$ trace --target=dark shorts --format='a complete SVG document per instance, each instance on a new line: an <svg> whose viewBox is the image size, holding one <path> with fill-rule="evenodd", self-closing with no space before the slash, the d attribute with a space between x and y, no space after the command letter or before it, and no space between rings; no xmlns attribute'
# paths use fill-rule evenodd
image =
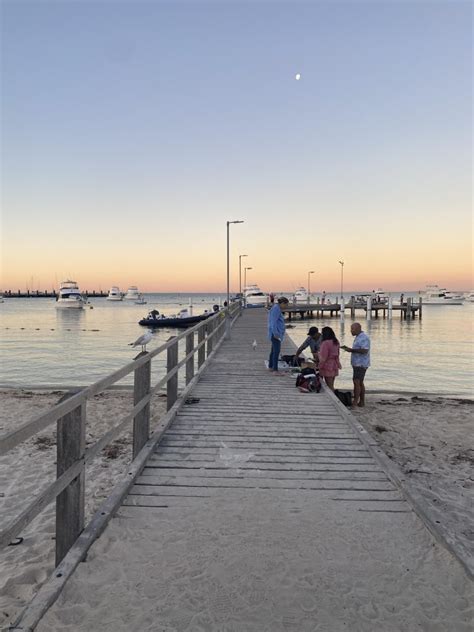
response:
<svg viewBox="0 0 474 632"><path fill-rule="evenodd" d="M367 370L367 368L361 367L353 367L353 379L356 380L363 381Z"/></svg>

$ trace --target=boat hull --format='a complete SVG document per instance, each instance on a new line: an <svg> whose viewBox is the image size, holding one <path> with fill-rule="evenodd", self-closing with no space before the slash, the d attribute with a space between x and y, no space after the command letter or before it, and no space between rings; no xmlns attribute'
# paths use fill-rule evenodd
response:
<svg viewBox="0 0 474 632"><path fill-rule="evenodd" d="M440 306L455 305L460 306L458 305L463 305L463 301L459 300L446 300L442 302L437 302L425 300L423 300L423 307L428 306Z"/></svg>
<svg viewBox="0 0 474 632"><path fill-rule="evenodd" d="M55 305L56 309L83 309L84 305L83 303L78 301L72 302L65 302L57 301Z"/></svg>
<svg viewBox="0 0 474 632"><path fill-rule="evenodd" d="M171 318L151 319L145 318L139 321L139 325L154 328L172 327L179 328L185 328L193 325L205 320L214 314L205 315L201 315L184 318Z"/></svg>

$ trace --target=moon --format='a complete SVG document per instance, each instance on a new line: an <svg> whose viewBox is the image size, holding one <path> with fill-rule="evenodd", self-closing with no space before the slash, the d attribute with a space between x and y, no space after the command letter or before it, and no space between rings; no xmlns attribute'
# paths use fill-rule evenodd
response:
<svg viewBox="0 0 474 632"><path fill-rule="evenodd" d="M300 72L299 74L298 72L295 76L295 78L298 82L300 80L301 76Z"/></svg>

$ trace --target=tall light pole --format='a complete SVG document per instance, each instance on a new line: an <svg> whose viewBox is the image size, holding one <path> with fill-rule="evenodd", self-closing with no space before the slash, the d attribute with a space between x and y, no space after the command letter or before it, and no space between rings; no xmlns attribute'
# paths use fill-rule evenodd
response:
<svg viewBox="0 0 474 632"><path fill-rule="evenodd" d="M226 221L227 229L227 301L226 324L226 338L230 337L230 321L229 317L230 297L230 247L229 228L230 224L237 224L244 223L243 220L236 220L232 221Z"/></svg>
<svg viewBox="0 0 474 632"><path fill-rule="evenodd" d="M341 265L341 299L342 301L343 293L343 274L344 262L343 260L339 260L339 264Z"/></svg>
<svg viewBox="0 0 474 632"><path fill-rule="evenodd" d="M311 295L310 286L310 276L312 273L313 275L315 271L308 271L308 303L309 305L311 301L310 297Z"/></svg>
<svg viewBox="0 0 474 632"><path fill-rule="evenodd" d="M247 277L247 270L251 270L254 268L250 267L245 267L244 270L244 288L246 287L247 283L246 279Z"/></svg>
<svg viewBox="0 0 474 632"><path fill-rule="evenodd" d="M240 256L239 254L239 292L240 296L242 294L241 275L241 261L242 257L246 257L249 256L245 254L241 254Z"/></svg>

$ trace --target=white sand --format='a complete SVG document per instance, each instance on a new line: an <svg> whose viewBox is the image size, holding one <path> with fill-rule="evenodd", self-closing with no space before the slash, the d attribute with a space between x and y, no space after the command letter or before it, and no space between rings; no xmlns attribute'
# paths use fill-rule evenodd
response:
<svg viewBox="0 0 474 632"><path fill-rule="evenodd" d="M387 632L420 630L428 632L472 632L474 589L458 562L434 540L413 513L377 513L378 529L373 532L373 514L352 513L348 504L342 502L333 524L326 520L323 501L304 493L259 493L240 501L236 498L193 501L191 506L171 506L167 509L123 507L92 549L85 564L81 564L58 601L38 627L39 632L96 630L153 632L190 631L256 631ZM426 491L426 475L431 478L430 498L437 495L458 532L467 530L467 497L473 475L465 458L472 405L453 402L417 402L413 407L392 397L372 398L366 410L356 412L358 419L369 428L377 424L388 428L388 432L374 433L394 459L407 469L424 470L411 476ZM23 545L5 548L0 558L0 625L11 622L50 572L54 559L52 506L27 529ZM6 516L2 511L2 523L36 488L47 471L54 478L54 447L42 449L32 440L1 461L0 480ZM57 401L58 394L30 394L12 391L0 393L3 432ZM102 500L129 456L123 452L115 461L101 456L88 470L89 514ZM115 391L98 398L88 408L92 441L113 423L121 408L130 406L130 393ZM125 541L118 541L118 532L126 535Z"/></svg>
<svg viewBox="0 0 474 632"><path fill-rule="evenodd" d="M410 481L434 508L445 528L468 549L474 550L474 401L436 397L374 396L368 395L366 408L354 411L358 420L376 439L386 454L398 464Z"/></svg>
<svg viewBox="0 0 474 632"><path fill-rule="evenodd" d="M0 552L0 630L5 623L13 620L16 615L32 597L54 567L55 504L51 503L21 534L25 541L20 545L7 547ZM47 429L0 458L0 529L25 508L25 502L30 500L56 478L55 423ZM114 485L126 470L126 464L131 461L131 429L113 441L86 469L86 521L90 518L99 505L109 494ZM7 432L58 403L63 391L2 390L0 394L0 433ZM114 390L96 396L87 406L86 445L92 445L108 430L117 424L133 406L133 393L129 390ZM152 402L152 415L156 421L166 408L166 400L156 396Z"/></svg>

